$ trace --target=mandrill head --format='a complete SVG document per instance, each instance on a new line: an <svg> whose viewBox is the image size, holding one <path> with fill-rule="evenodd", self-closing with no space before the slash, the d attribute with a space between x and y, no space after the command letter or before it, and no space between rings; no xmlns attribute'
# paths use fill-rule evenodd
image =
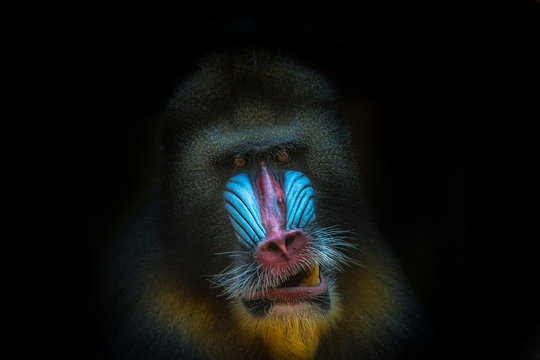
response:
<svg viewBox="0 0 540 360"><path fill-rule="evenodd" d="M144 353L166 357L222 359L294 359L397 358L402 349L410 349L418 329L419 311L396 262L371 225L361 196L348 133L344 124L333 92L321 77L287 59L258 52L243 52L212 57L181 86L170 102L164 116L161 183L158 210L153 221L156 235L147 237L130 258L137 272L124 265L127 276L138 276L136 290L125 291L135 294L134 327L144 324L144 336L135 336L132 343L145 348Z"/></svg>

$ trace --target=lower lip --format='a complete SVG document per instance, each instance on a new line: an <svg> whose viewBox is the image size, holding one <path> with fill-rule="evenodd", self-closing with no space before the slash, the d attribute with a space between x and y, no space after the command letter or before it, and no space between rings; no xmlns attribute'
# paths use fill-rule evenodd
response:
<svg viewBox="0 0 540 360"><path fill-rule="evenodd" d="M326 281L322 275L320 275L320 285L312 287L308 286L286 287L270 289L266 291L259 291L252 293L242 295L244 299L249 300L267 299L273 301L280 301L284 302L308 300L311 298L324 293L327 291L327 285Z"/></svg>

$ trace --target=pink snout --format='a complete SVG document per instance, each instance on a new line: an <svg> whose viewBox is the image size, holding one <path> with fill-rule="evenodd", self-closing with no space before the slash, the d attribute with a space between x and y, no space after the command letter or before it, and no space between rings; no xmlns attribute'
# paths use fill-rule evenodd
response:
<svg viewBox="0 0 540 360"><path fill-rule="evenodd" d="M304 232L300 230L273 230L258 246L255 253L255 257L258 264L264 267L279 267L294 262L298 257L309 245L311 241L308 235Z"/></svg>

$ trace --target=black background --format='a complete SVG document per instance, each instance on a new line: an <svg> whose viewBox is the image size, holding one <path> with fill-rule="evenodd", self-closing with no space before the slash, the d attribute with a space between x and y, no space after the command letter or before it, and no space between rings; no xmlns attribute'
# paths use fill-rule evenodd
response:
<svg viewBox="0 0 540 360"><path fill-rule="evenodd" d="M67 315L50 319L63 323L53 349L93 357L99 348L96 317L99 276L109 246L136 209L143 203L154 179L156 118L176 84L195 70L197 62L208 53L223 49L247 46L281 51L323 73L337 89L354 121L351 125L362 172L365 192L377 224L398 255L411 284L426 309L437 339L438 359L502 357L516 359L538 359L540 338L537 254L539 185L537 171L538 77L539 58L537 54L540 17L540 3L529 2L477 5L455 3L391 5L367 1L350 10L283 15L211 16L191 10L178 10L172 18L121 14L109 15L104 11L94 11L82 21L74 16L60 32L65 34L77 29L64 44L59 66L67 77L62 93L73 107L63 127L69 133L62 159L70 174L58 183L69 194L68 214L76 216L77 237L56 244L69 252L61 260L58 310Z"/></svg>

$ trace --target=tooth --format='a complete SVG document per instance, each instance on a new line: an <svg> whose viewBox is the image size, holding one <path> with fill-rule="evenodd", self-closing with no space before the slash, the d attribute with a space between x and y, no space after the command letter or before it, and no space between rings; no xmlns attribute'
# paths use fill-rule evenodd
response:
<svg viewBox="0 0 540 360"><path fill-rule="evenodd" d="M302 280L300 283L302 285L309 286L311 287L316 286L320 284L319 275L319 265L316 263L310 271L310 275Z"/></svg>

